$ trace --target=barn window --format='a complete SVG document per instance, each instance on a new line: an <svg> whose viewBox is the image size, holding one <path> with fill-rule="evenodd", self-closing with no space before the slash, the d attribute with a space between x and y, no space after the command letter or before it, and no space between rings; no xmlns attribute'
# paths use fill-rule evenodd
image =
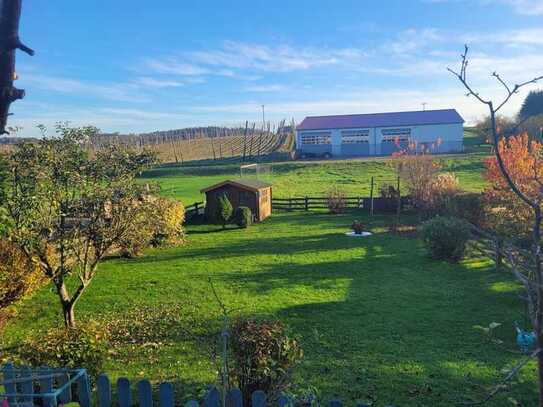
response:
<svg viewBox="0 0 543 407"><path fill-rule="evenodd" d="M349 130L347 131L342 131L341 136L342 144L354 144L369 143L369 130Z"/></svg>
<svg viewBox="0 0 543 407"><path fill-rule="evenodd" d="M385 129L381 130L382 138L382 142L398 143L399 142L409 142L411 134L411 128L396 128L394 129Z"/></svg>
<svg viewBox="0 0 543 407"><path fill-rule="evenodd" d="M303 133L301 136L301 143L305 145L311 144L315 145L316 144L331 144L331 134L329 133L315 132L317 133Z"/></svg>

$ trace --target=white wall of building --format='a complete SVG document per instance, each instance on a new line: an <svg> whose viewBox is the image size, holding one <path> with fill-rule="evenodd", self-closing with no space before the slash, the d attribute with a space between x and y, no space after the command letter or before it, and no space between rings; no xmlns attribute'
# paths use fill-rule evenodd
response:
<svg viewBox="0 0 543 407"><path fill-rule="evenodd" d="M419 146L426 145L429 147L434 146L437 153L455 152L459 152L463 151L463 138L464 132L462 123L456 123L452 124L443 124L412 126L402 126L371 128L322 130L322 132L331 132L331 149L332 155L343 155L346 153L341 151L341 130L369 130L370 150L370 155L381 155L382 130L390 129L407 128L411 129L411 140L416 142ZM301 135L304 133L310 133L321 132L318 130L297 131L296 142L296 148L303 151L305 146L301 144ZM437 143L438 139L441 142Z"/></svg>

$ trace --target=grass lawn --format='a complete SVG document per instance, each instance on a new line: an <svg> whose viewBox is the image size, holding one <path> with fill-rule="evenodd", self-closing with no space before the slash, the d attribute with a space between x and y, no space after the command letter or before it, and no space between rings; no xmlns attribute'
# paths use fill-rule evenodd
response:
<svg viewBox="0 0 543 407"><path fill-rule="evenodd" d="M322 213L276 213L266 221L247 230L221 230L211 225L188 225L188 244L182 247L149 251L139 259L111 259L100 266L100 272L78 306L78 317L83 321L109 313L120 313L152 305L160 319L161 304L179 304L187 319L172 336L157 344L136 348L128 346L112 354L106 369L112 376L147 377L154 380L177 378L184 395L198 393L207 383L216 382L216 368L210 355L221 326L220 311L210 291L208 278L212 279L222 300L237 315L261 315L280 319L288 324L293 334L299 336L305 353L304 361L295 374L295 382L302 388L315 385L325 400L336 396L351 404L356 400L373 401L376 407L391 402L398 406L449 406L468 397L480 397L503 376L502 370L519 360L512 323L523 318L517 287L508 274L495 272L490 261L473 257L455 265L428 259L418 239L385 233L386 219L378 217L371 219L356 213L334 216ZM57 300L49 288L45 288L20 306L18 315L7 328L5 339L10 343L59 322ZM491 402L491 406L510 406L509 396L527 406L536 403L535 365L530 363L508 393ZM349 238L344 233L355 217L368 224L374 235L366 238ZM473 325L487 325L494 321L502 323L495 335L504 342L500 345L488 341ZM362 176L366 163L337 163L338 169L352 168L351 177ZM200 185L200 181L184 184L179 177L180 193ZM317 171L314 166L294 166L290 171ZM318 172L336 177L329 168Z"/></svg>
<svg viewBox="0 0 543 407"><path fill-rule="evenodd" d="M396 183L391 157L359 160L335 160L316 162L298 162L272 163L272 175L266 179L273 184L273 192L275 197L284 197L322 196L333 186L337 186L352 196L369 196L371 181L371 176L375 177L376 193L383 183ZM227 179L239 177L239 163L225 165L187 166L172 167L167 166L154 169L143 174L141 182L158 182L161 186L164 195L180 199L187 205L204 200L199 191L203 188ZM484 169L484 152L474 154L438 157L443 161L443 170L453 172L458 176L463 189L470 191L480 191L485 184L481 174Z"/></svg>

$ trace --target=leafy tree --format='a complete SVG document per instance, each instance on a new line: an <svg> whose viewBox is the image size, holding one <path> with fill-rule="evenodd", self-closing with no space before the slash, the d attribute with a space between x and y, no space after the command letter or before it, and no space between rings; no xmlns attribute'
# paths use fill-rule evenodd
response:
<svg viewBox="0 0 543 407"><path fill-rule="evenodd" d="M17 245L30 260L38 264L43 275L51 281L59 298L66 327L75 327L75 305L96 274L98 263L121 241L141 212L147 209L142 203L147 193L144 187L136 184L134 180L136 174L154 162L154 156L146 152L135 153L121 146L112 145L91 153L85 146L89 138L97 134L97 129L91 127L71 128L64 125L57 125L57 136L43 139L36 143L21 143L9 156L9 186L4 205L10 225L8 238ZM77 278L72 280L75 284L67 284L67 279L73 275Z"/></svg>
<svg viewBox="0 0 543 407"><path fill-rule="evenodd" d="M518 93L520 89L543 80L543 75L513 85L507 83L496 71L492 75L504 91L504 97L496 103L492 99L486 98L476 91L471 83L467 78L468 58L468 49L467 44L461 58L461 65L458 71L448 69L460 82L467 91L468 96L472 97L488 108L490 119L490 139L494 148L496 166L507 188L532 212L532 224L530 229L531 251L528 255L509 244L503 245L501 251L508 259L511 271L519 282L523 285L530 320L536 339L535 349L527 358L515 366L507 376L506 381L511 380L530 358L537 358L539 389L539 406L543 407L543 246L541 241L543 222L543 213L541 204L543 200L543 180L539 165L540 153L535 154L528 164L531 169L527 177L535 182L526 184L517 174L517 169L506 163L504 143L504 136L500 131L497 121L497 113ZM488 394L482 402L471 404L481 404L489 400L504 387L505 380ZM520 142L527 144L527 137ZM536 149L537 145L530 145ZM537 189L532 188L537 184ZM525 149L520 147L521 152Z"/></svg>
<svg viewBox="0 0 543 407"><path fill-rule="evenodd" d="M543 114L543 90L538 90L536 91L530 91L524 100L519 113L519 118L522 120L526 120L531 117L541 115Z"/></svg>
<svg viewBox="0 0 543 407"><path fill-rule="evenodd" d="M487 207L488 222L495 231L510 238L529 238L533 221L533 212L517 194L511 190L508 183L503 176L496 157L486 159L486 171L484 175L489 184L484 193L484 201ZM521 192L532 199L537 200L540 193L540 182L543 178L543 163L542 159L543 145L537 141L530 141L527 134L513 136L506 140L502 138L498 143L498 147L504 167Z"/></svg>
<svg viewBox="0 0 543 407"><path fill-rule="evenodd" d="M427 154L419 155L403 154L396 157L396 171L402 182L407 188L413 204L423 215L427 215L432 207L433 191L434 193L433 185L442 166L432 155Z"/></svg>
<svg viewBox="0 0 543 407"><path fill-rule="evenodd" d="M216 219L223 225L223 229L225 229L228 222L231 218L233 213L233 208L226 194L222 194L218 199L217 208Z"/></svg>

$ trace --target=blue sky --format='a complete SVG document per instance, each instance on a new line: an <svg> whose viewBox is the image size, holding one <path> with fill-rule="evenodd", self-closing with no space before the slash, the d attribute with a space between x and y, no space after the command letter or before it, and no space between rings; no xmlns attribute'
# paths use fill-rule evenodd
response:
<svg viewBox="0 0 543 407"><path fill-rule="evenodd" d="M485 108L465 96L462 88L446 70L447 66L456 67L464 42L471 46L470 77L484 95L495 98L501 97L501 89L489 76L494 69L513 82L543 74L543 0L334 0L247 1L101 0L24 0L20 37L37 52L33 58L18 52L17 70L20 78L15 85L26 89L28 97L13 104L10 124L23 127L22 135L34 135L36 124L52 125L58 121L70 121L75 125L93 124L108 132L141 132L204 125L232 125L261 120L260 104L266 105L266 118L275 121L312 115L354 113L420 109L423 102L430 108L457 108L468 122L482 116ZM523 99L521 94L503 112L514 115Z"/></svg>

